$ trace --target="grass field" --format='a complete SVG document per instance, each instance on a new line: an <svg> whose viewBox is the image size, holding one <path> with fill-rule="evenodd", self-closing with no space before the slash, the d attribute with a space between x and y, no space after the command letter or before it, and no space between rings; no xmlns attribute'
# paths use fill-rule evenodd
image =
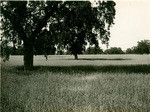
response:
<svg viewBox="0 0 150 112"><path fill-rule="evenodd" d="M34 70L30 71L23 71L22 67L23 63L23 56L11 56L10 61L2 64L2 111L7 112L146 112L150 111L150 55L79 55L79 60L74 60L74 56L61 55L50 55L48 61L45 60L44 56L35 56L34 63Z"/></svg>

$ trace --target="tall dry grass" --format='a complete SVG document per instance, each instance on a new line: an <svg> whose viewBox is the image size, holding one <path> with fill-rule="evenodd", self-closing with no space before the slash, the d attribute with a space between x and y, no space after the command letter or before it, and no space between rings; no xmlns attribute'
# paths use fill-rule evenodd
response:
<svg viewBox="0 0 150 112"><path fill-rule="evenodd" d="M98 65L85 65L80 66L76 65L68 66L60 66L55 65L43 66L36 66L34 70L30 71L23 71L21 66L15 66L14 60L10 60L10 62L3 64L2 69L2 111L7 112L69 112L133 112L146 112L150 111L150 73L149 69L150 65L124 65L120 66L112 65L104 65L106 66ZM43 59L39 57L39 65ZM54 59L53 61L62 60L60 59ZM136 62L136 56L134 59ZM73 65L72 60L67 60L72 62ZM113 60L107 60L108 62Z"/></svg>

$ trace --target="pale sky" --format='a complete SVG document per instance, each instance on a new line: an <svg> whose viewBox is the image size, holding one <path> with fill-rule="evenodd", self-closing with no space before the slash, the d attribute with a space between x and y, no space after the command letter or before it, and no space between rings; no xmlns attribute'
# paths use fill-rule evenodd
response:
<svg viewBox="0 0 150 112"><path fill-rule="evenodd" d="M130 48L136 45L137 45L137 41L143 40L146 39L150 39L150 0L121 0L117 0L116 3L116 14L115 23L111 29L111 37L109 43L109 47L120 47L124 50L126 50L126 48ZM107 48L105 46L107 45L100 45L103 49Z"/></svg>

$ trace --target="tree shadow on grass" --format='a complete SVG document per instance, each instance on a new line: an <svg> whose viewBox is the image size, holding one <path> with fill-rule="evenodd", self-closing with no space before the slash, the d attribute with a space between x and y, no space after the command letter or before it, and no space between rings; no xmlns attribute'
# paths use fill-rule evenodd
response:
<svg viewBox="0 0 150 112"><path fill-rule="evenodd" d="M34 66L34 67L31 71L39 72L43 72L47 71L55 73L63 73L61 74L66 73L70 74L77 73L92 73L96 72L109 73L123 73L121 72L128 73L141 73L146 74L150 73L150 65L116 65L100 66L95 66L86 65L82 66ZM15 68L19 71L23 71L23 67L21 66L19 66Z"/></svg>
<svg viewBox="0 0 150 112"><path fill-rule="evenodd" d="M115 60L113 61L120 60L118 61L127 60L133 60L131 59L118 58L112 58L114 59L106 58L80 58L77 60L87 60L91 61L98 60ZM64 59L67 60L75 60L73 59Z"/></svg>

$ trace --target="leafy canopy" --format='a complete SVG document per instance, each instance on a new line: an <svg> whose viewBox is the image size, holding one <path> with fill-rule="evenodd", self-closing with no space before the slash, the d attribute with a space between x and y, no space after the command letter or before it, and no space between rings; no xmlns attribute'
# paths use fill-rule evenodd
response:
<svg viewBox="0 0 150 112"><path fill-rule="evenodd" d="M85 50L86 43L88 42L92 45L94 43L97 47L99 38L103 43L109 44L108 43L110 36L110 27L114 24L115 12L115 2L111 1L101 1L97 2L97 5L93 6L90 1L56 1L58 2L50 1L28 1L30 2L24 1L8 1L0 3L2 15L1 13L1 20L2 40L6 40L9 42L13 43L14 46L22 45L26 42L33 46L35 53L39 53L39 52L48 54L50 50L54 50L56 46L66 49L70 50L72 54L78 54Z"/></svg>

